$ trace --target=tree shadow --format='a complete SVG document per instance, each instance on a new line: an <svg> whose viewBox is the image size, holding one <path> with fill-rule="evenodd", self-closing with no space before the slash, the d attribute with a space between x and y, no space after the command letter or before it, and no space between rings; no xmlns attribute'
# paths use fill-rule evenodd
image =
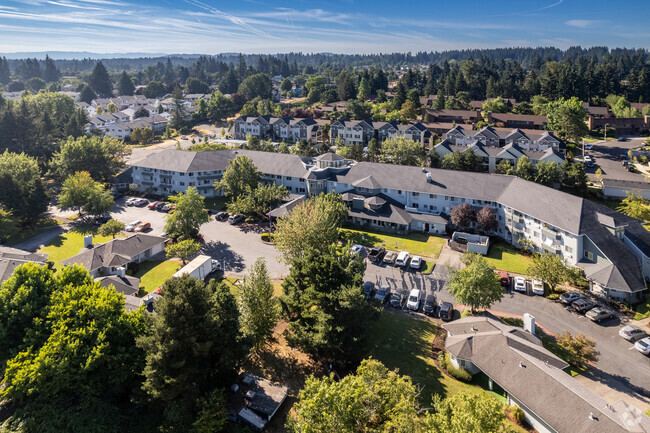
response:
<svg viewBox="0 0 650 433"><path fill-rule="evenodd" d="M650 390L633 384L631 383L629 378L623 376L610 374L593 367L582 373L582 375L592 380L603 384L612 389L632 396L646 403L650 403Z"/></svg>
<svg viewBox="0 0 650 433"><path fill-rule="evenodd" d="M234 251L232 249L229 244L219 241L211 241L206 243L203 248L203 252L215 259L219 260L223 267L224 271L237 272L235 273L241 272L246 268L242 256Z"/></svg>

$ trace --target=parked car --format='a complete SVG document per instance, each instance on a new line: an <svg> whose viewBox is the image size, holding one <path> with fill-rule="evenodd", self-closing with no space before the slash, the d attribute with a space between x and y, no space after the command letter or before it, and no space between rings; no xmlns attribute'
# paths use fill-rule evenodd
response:
<svg viewBox="0 0 650 433"><path fill-rule="evenodd" d="M374 296L374 298L380 302L380 303L384 303L390 295L390 290L388 286L380 286L380 287L376 292Z"/></svg>
<svg viewBox="0 0 650 433"><path fill-rule="evenodd" d="M397 290L391 294L390 301L390 305L395 308L399 308L403 307L404 303L406 300L406 294L404 290L400 289Z"/></svg>
<svg viewBox="0 0 650 433"><path fill-rule="evenodd" d="M444 321L451 321L453 318L454 309L452 304L448 302L443 302L440 307L440 311L439 314L440 318Z"/></svg>
<svg viewBox="0 0 650 433"><path fill-rule="evenodd" d="M148 209L153 210L157 209L158 204L159 206L160 201L154 201L150 203L149 202Z"/></svg>
<svg viewBox="0 0 650 433"><path fill-rule="evenodd" d="M409 253L405 251L401 251L397 257L396 261L395 262L395 266L403 267L407 266L409 259L410 255Z"/></svg>
<svg viewBox="0 0 650 433"><path fill-rule="evenodd" d="M428 295L427 295L424 301L423 310L424 314L428 316L432 316L435 314L437 303L436 305L436 300L435 295L431 294L430 294Z"/></svg>
<svg viewBox="0 0 650 433"><path fill-rule="evenodd" d="M410 292L407 303L407 308L411 310L416 311L419 309L420 301L420 290L418 289L412 289Z"/></svg>
<svg viewBox="0 0 650 433"><path fill-rule="evenodd" d="M515 280L514 286L514 290L517 291L524 292L524 294L527 290L526 285L526 281L524 277L518 276L519 277L515 277L514 282Z"/></svg>
<svg viewBox="0 0 650 433"><path fill-rule="evenodd" d="M634 347L640 352L645 355L650 355L650 337L646 337L641 339L635 343Z"/></svg>
<svg viewBox="0 0 650 433"><path fill-rule="evenodd" d="M364 251L364 247L358 244L354 244L351 248L351 253L359 255Z"/></svg>
<svg viewBox="0 0 650 433"><path fill-rule="evenodd" d="M499 276L499 280L502 287L506 288L510 287L510 282L511 284L510 278L507 272L503 271L496 271L497 275Z"/></svg>
<svg viewBox="0 0 650 433"><path fill-rule="evenodd" d="M577 292L566 292L560 295L560 301L565 304L568 305L572 304L573 302L583 298L583 295Z"/></svg>
<svg viewBox="0 0 650 433"><path fill-rule="evenodd" d="M134 221L125 226L124 230L128 232L133 232L134 230L142 221L138 220L137 220L135 221Z"/></svg>
<svg viewBox="0 0 650 433"><path fill-rule="evenodd" d="M622 137L618 137L617 141L620 142L625 142L629 140L625 137L621 136Z"/></svg>
<svg viewBox="0 0 650 433"><path fill-rule="evenodd" d="M373 295L375 290L375 286L374 283L370 282L364 282L362 286L363 291L364 295L367 300L371 299Z"/></svg>
<svg viewBox="0 0 650 433"><path fill-rule="evenodd" d="M224 221L228 220L229 216L229 215L227 212L223 211L219 212L215 215L215 220L220 221Z"/></svg>
<svg viewBox="0 0 650 433"><path fill-rule="evenodd" d="M388 264L393 265L397 257L397 253L393 251L390 251L385 254L383 261L384 264Z"/></svg>
<svg viewBox="0 0 650 433"><path fill-rule="evenodd" d="M125 201L125 205L129 206L133 206L135 203L135 202L139 200L139 198L135 198L131 197L133 198L129 198Z"/></svg>
<svg viewBox="0 0 650 433"><path fill-rule="evenodd" d="M109 215L111 214L104 214L106 215L97 216L95 219L94 224L97 226L103 225L104 224L113 218Z"/></svg>
<svg viewBox="0 0 650 433"><path fill-rule="evenodd" d="M585 165L589 166L587 167L592 167L594 164L593 160L590 155L586 155L583 160Z"/></svg>
<svg viewBox="0 0 650 433"><path fill-rule="evenodd" d="M165 203L159 210L163 212L169 212L170 210L174 205L170 203Z"/></svg>
<svg viewBox="0 0 650 433"><path fill-rule="evenodd" d="M593 308L597 306L597 303L590 299L586 298L575 300L572 304L573 309L577 312L581 314L584 314Z"/></svg>
<svg viewBox="0 0 650 433"><path fill-rule="evenodd" d="M593 146L593 143L586 143L585 145L585 149L590 150L592 150Z"/></svg>
<svg viewBox="0 0 650 433"><path fill-rule="evenodd" d="M234 214L236 215L231 215L228 219L228 223L231 225L236 225L242 223L245 219L245 215L241 214Z"/></svg>
<svg viewBox="0 0 650 433"><path fill-rule="evenodd" d="M619 154L619 159L622 160L627 160L628 158L628 154L626 153L623 153Z"/></svg>
<svg viewBox="0 0 650 433"><path fill-rule="evenodd" d="M187 140L188 138L187 136L183 135L182 135L179 137L183 140Z"/></svg>
<svg viewBox="0 0 650 433"><path fill-rule="evenodd" d="M633 326L627 325L619 330L619 335L625 339L629 341L635 341L647 337L646 332L640 329Z"/></svg>
<svg viewBox="0 0 650 433"><path fill-rule="evenodd" d="M375 247L370 250L370 251L368 255L368 259L372 262L376 263L380 263L386 252L385 248L383 247Z"/></svg>
<svg viewBox="0 0 650 433"><path fill-rule="evenodd" d="M533 279L532 282L532 293L534 294L543 296L545 292L544 288L544 284L542 280L537 279Z"/></svg>
<svg viewBox="0 0 650 433"><path fill-rule="evenodd" d="M584 315L594 322L600 322L603 320L611 318L613 316L612 312L602 307L597 306L597 307L591 309Z"/></svg>
<svg viewBox="0 0 650 433"><path fill-rule="evenodd" d="M416 256L418 255L414 256L413 256L410 263L410 267L413 269L418 270L421 268L422 264L422 260L421 256Z"/></svg>
<svg viewBox="0 0 650 433"><path fill-rule="evenodd" d="M160 201L158 202L157 203L155 207L155 210L160 211L167 203L162 201Z"/></svg>
<svg viewBox="0 0 650 433"><path fill-rule="evenodd" d="M138 207L142 207L146 206L149 202L147 199L141 198L139 199L137 199L134 203L134 205Z"/></svg>
<svg viewBox="0 0 650 433"><path fill-rule="evenodd" d="M147 222L143 222L141 223L135 227L134 231L137 232L143 232L150 229L151 228L151 224Z"/></svg>

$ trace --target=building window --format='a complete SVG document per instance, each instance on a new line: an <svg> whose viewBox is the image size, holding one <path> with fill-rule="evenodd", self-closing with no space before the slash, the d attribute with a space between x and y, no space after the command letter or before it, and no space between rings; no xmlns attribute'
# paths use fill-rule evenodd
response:
<svg viewBox="0 0 650 433"><path fill-rule="evenodd" d="M399 195L403 194L402 193L401 189L400 191L399 189L397 193L399 194L397 195Z"/></svg>
<svg viewBox="0 0 650 433"><path fill-rule="evenodd" d="M180 182L179 183L180 186L185 186L185 182L182 181Z"/></svg>
<svg viewBox="0 0 650 433"><path fill-rule="evenodd" d="M565 246L565 252L570 253L572 253L572 248L570 246L566 245Z"/></svg>
<svg viewBox="0 0 650 433"><path fill-rule="evenodd" d="M593 260L593 253L589 251L585 250L584 253L584 257L590 259L588 260Z"/></svg>

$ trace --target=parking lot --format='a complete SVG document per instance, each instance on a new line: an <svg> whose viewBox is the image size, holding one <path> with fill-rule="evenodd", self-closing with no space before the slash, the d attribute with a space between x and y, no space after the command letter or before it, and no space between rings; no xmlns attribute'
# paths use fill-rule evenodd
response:
<svg viewBox="0 0 650 433"><path fill-rule="evenodd" d="M222 263L226 272L241 274L259 257L265 258L268 270L272 278L281 278L288 274L288 266L280 260L280 255L274 247L261 241L259 231L252 229L241 229L230 225L226 222L217 222L212 216L210 222L201 226L200 231L204 238L202 252L211 256ZM161 235L164 231L166 213L158 211L150 210L146 207L124 206L126 198L123 197L116 202L116 206L111 216L127 225L135 221L151 222L151 229L144 234Z"/></svg>
<svg viewBox="0 0 650 433"><path fill-rule="evenodd" d="M585 155L590 155L594 161L593 167L585 167L585 171L591 181L596 181L595 171L600 168L603 174L603 178L607 178L625 180L634 180L641 181L645 180L642 174L630 172L621 163L620 155L625 154L630 150L637 149L643 145L645 138L637 137L633 137L624 142L614 141L594 143L592 149L585 149ZM582 151L579 150L577 156L582 157Z"/></svg>

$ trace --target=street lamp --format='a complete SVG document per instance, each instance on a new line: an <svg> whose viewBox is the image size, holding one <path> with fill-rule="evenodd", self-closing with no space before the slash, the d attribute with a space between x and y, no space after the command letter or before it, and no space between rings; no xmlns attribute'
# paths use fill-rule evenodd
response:
<svg viewBox="0 0 650 433"><path fill-rule="evenodd" d="M607 123L603 126L605 127L604 134L604 139L606 143L606 141L607 135L606 137L607 131L607 127L610 125Z"/></svg>

